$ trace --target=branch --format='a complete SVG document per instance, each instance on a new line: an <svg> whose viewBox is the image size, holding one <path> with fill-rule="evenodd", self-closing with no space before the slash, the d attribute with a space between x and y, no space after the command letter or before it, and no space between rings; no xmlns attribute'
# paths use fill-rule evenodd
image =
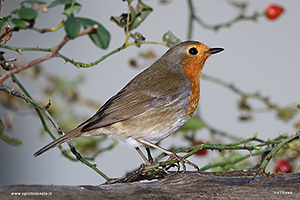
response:
<svg viewBox="0 0 300 200"><path fill-rule="evenodd" d="M8 93L14 96L21 98L35 106L37 109L36 110L40 117L44 126L52 138L55 139L45 124L45 123L38 109L42 110L52 124L60 135L64 135L63 131L53 118L49 113L46 108L37 102L32 99L29 94L16 78L13 74L13 78L24 92L26 93L24 95L23 93L16 91L8 89L10 88L2 87L0 85L0 91L3 91ZM96 165L89 162L80 155L75 149L71 141L68 141L68 144L71 149L71 152L76 156L77 160L81 161L83 163L91 168L104 178L107 180L110 179L96 167ZM71 160L75 161L75 159L70 156L63 148L59 146L60 149L63 155Z"/></svg>
<svg viewBox="0 0 300 200"><path fill-rule="evenodd" d="M40 58L34 60L26 64L19 67L13 69L4 74L0 79L0 84L2 84L6 79L14 74L29 68L49 59L59 56L58 53L60 50L70 39L68 36L65 36L61 43L56 47L54 51ZM80 36L91 33L97 30L98 26L96 25L93 26L88 28L78 33L77 37Z"/></svg>
<svg viewBox="0 0 300 200"><path fill-rule="evenodd" d="M226 82L220 79L210 76L206 74L202 74L201 78L215 83L216 83L229 89L241 96L244 97L252 98L257 99L261 101L266 103L266 105L270 108L274 107L274 105L269 102L269 98L267 97L260 96L260 94L258 93L248 93L241 90L232 84Z"/></svg>
<svg viewBox="0 0 300 200"><path fill-rule="evenodd" d="M190 39L192 34L192 30L193 26L192 25L192 21L195 20L198 24L204 28L214 30L216 31L220 29L221 28L227 28L236 23L240 21L257 21L258 18L266 15L265 12L259 12L261 13L256 12L252 13L254 14L250 16L246 16L245 17L244 12L247 6L247 4L243 4L243 3L239 6L241 10L239 14L234 18L228 21L229 22L220 23L215 25L211 25L206 23L199 17L195 14L193 5L192 0L188 0L188 8L190 12L189 24L188 31L188 39ZM233 3L231 4L237 6L235 5L237 4Z"/></svg>
<svg viewBox="0 0 300 200"><path fill-rule="evenodd" d="M39 28L32 27L32 30L34 30L40 33L53 32L63 27L64 25L64 21L62 20L57 26L49 28L37 29Z"/></svg>
<svg viewBox="0 0 300 200"><path fill-rule="evenodd" d="M269 97L265 96L263 96L258 92L253 93L245 92L240 89L232 84L226 82L220 79L204 74L202 74L202 79L208 80L215 83L227 88L228 89L232 91L241 97L238 104L238 108L241 110L247 111L249 114L254 113L251 111L261 112L262 110L263 109L258 109L254 110L248 103L247 100L248 98L255 99L261 102L266 106L267 110L274 110L279 118L285 121L295 118L299 111L293 106L281 106L270 101ZM240 118L242 120L246 120L248 119L244 119Z"/></svg>
<svg viewBox="0 0 300 200"><path fill-rule="evenodd" d="M261 165L261 167L265 169L270 160L272 159L279 150L283 148L283 146L284 146L290 142L296 139L299 139L300 137L300 130L298 131L294 134L293 134L285 139L277 145L276 146L276 147L271 150L269 154L265 157Z"/></svg>
<svg viewBox="0 0 300 200"><path fill-rule="evenodd" d="M24 94L20 92L9 89L10 88L2 87L0 85L0 91L3 91L8 93L16 97L20 98L24 100L28 103L28 102L32 104L34 107L39 109L43 111L43 112L47 117L52 124L56 130L60 135L62 134L62 130L49 113L45 107L35 101L27 95ZM16 78L13 79L18 82ZM22 89L24 89L23 87ZM19 83L18 84L19 86Z"/></svg>
<svg viewBox="0 0 300 200"><path fill-rule="evenodd" d="M6 45L1 45L1 48L9 49L10 50L15 51L21 55L22 55L22 51L36 51L49 52L53 52L56 47L57 46L55 46L51 48L46 48L32 47L22 48L18 47L14 47Z"/></svg>
<svg viewBox="0 0 300 200"><path fill-rule="evenodd" d="M155 44L167 46L167 43L165 42L153 42L149 41L147 42L134 42L128 43L119 47L114 50L103 56L97 60L93 62L89 63L87 63L77 62L72 59L68 58L65 56L61 54L58 55L66 61L64 62L68 62L79 68L87 68L96 65L108 57L127 48L127 47L136 45L147 44Z"/></svg>

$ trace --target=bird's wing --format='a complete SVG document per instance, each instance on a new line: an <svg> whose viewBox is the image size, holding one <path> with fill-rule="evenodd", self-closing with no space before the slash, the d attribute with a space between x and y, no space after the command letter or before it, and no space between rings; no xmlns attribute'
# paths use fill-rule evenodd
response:
<svg viewBox="0 0 300 200"><path fill-rule="evenodd" d="M110 125L114 123L126 120L141 114L150 109L159 107L167 104L175 100L178 96L182 87L179 86L182 84L177 84L170 80L164 80L164 86L161 86L159 90L155 89L155 91L144 90L137 89L136 91L129 91L124 88L118 93L112 97L99 109L97 113L89 119L78 126L82 126L81 132L86 132L98 128Z"/></svg>

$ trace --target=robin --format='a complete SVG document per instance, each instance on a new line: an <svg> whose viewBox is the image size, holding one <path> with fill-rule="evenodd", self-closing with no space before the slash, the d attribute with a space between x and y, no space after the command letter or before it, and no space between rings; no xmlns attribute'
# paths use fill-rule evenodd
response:
<svg viewBox="0 0 300 200"><path fill-rule="evenodd" d="M106 135L123 143L130 147L134 147L149 166L151 163L143 154L139 147L144 145L149 151L149 146L157 149L178 160L183 166L185 172L185 163L191 165L198 170L198 166L170 151L155 144L171 135L186 123L193 114L198 104L200 95L200 78L203 67L207 59L213 54L219 53L225 49L221 48L211 48L202 43L195 41L185 41L171 48L161 57L149 67L132 79L123 89L113 96L90 118L65 135L50 143L34 153L35 157L65 142L78 137L87 136Z"/></svg>

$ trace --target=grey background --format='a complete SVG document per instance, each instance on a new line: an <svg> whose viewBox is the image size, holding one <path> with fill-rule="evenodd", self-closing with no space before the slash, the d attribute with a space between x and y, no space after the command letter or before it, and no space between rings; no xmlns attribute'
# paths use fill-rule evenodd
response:
<svg viewBox="0 0 300 200"><path fill-rule="evenodd" d="M254 92L258 90L264 95L271 97L271 101L284 105L291 105L295 102L300 103L298 88L300 82L299 75L299 16L300 2L288 0L284 1L249 1L248 15L255 11L262 11L267 4L274 2L282 3L286 10L284 14L276 21L270 21L264 18L260 18L257 23L247 21L238 23L229 28L222 29L217 32L204 29L198 25L194 24L193 39L214 47L225 47L225 51L209 59L205 66L204 73L234 84L246 92ZM51 151L37 158L31 156L35 151L52 140L48 137L41 139L39 135L40 123L34 114L28 116L15 113L13 129L5 133L20 139L25 143L20 147L13 147L0 140L0 184L50 184L67 185L98 184L105 181L91 169L77 162L72 162L64 158L57 149ZM43 63L42 68L69 78L82 74L86 76L86 82L80 86L80 94L89 99L102 103L117 92L121 88L142 69L133 69L128 66L128 59L137 56L138 52L150 49L154 50L156 55L160 55L168 49L163 46L143 44L141 48L131 47L108 58L96 66L88 69L78 69L70 64L65 64L61 58L55 58ZM237 120L239 113L236 108L238 96L230 91L208 81L202 81L200 109L205 120L213 126L241 137L247 138L258 132L260 139L275 138L280 133L294 133L292 123L284 123L277 120L273 112L257 114L253 121L241 123ZM103 50L95 47L86 36L69 42L60 52L76 61L87 62L94 61L123 44L125 37L123 31L109 20L110 16L117 16L127 11L127 4L119 0L105 1L97 1L88 0L79 1L83 6L78 16L94 19L100 22L111 34L111 40L108 50ZM137 30L145 35L147 41L161 41L162 35L169 30L182 40L187 38L188 9L186 1L174 1L164 6L157 1L144 1L155 10ZM123 176L125 172L135 169L142 161L138 154L132 149L119 145L114 149L103 154L94 161L102 171L111 177L118 177ZM198 16L208 23L214 24L227 21L237 14L237 10L228 5L227 1L194 1L195 9ZM48 48L60 43L64 34L64 29L57 32L42 35L32 31L21 31L14 34L9 46L32 47L36 46ZM65 17L60 13L64 10L61 5L44 14L39 15L36 26L42 28L55 26ZM30 61L45 54L38 52L25 52L20 56L13 52L5 50L7 58L12 57L25 58ZM190 158L200 166L212 161L219 153L213 152L202 158ZM22 1L5 1L1 15L5 16ZM168 148L172 144L179 146L184 146L179 136L166 139L161 145ZM199 138L208 138L207 131L200 131ZM252 106L263 107L262 103L251 101ZM0 117L4 117L6 111L0 105ZM144 68L151 63L145 61ZM92 115L95 111L89 111L88 115ZM158 154L157 150L154 155Z"/></svg>

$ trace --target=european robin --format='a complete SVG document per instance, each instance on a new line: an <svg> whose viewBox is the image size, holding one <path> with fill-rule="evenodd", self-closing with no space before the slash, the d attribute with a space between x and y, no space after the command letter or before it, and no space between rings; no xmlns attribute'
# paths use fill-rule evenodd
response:
<svg viewBox="0 0 300 200"><path fill-rule="evenodd" d="M161 57L149 67L132 79L123 89L113 96L90 118L65 135L50 143L34 153L35 157L55 147L76 137L101 135L103 134L120 141L130 147L134 147L149 166L150 163L139 148L140 146L153 147L176 159L181 162L185 171L185 162L186 163L198 169L196 165L170 151L155 144L169 136L185 124L193 114L198 104L200 93L200 78L203 67L208 57L224 50L223 48L211 48L202 43L195 41L185 41L171 48Z"/></svg>

